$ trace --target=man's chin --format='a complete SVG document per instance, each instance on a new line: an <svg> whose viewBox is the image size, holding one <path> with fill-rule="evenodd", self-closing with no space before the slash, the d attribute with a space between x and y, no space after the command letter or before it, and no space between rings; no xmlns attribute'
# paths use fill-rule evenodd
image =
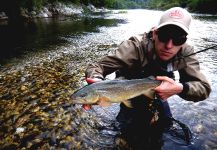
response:
<svg viewBox="0 0 217 150"><path fill-rule="evenodd" d="M159 60L166 61L170 60L170 57L166 56L165 56L158 57L161 59Z"/></svg>

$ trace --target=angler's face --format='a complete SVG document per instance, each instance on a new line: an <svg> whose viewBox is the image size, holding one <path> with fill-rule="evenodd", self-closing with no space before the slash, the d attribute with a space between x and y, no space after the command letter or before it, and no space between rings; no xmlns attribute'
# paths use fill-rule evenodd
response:
<svg viewBox="0 0 217 150"><path fill-rule="evenodd" d="M166 61L170 59L176 55L184 43L186 42L187 38L187 34L180 28L176 26L172 25L169 25L162 27L157 30L154 30L153 35L154 44L156 51L156 52L158 56L161 60Z"/></svg>

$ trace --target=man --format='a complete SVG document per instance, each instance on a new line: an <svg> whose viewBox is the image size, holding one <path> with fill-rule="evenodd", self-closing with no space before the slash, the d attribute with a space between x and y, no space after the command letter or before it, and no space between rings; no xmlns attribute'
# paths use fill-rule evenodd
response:
<svg viewBox="0 0 217 150"><path fill-rule="evenodd" d="M201 73L199 63L195 56L183 57L193 53L194 52L193 47L187 44L186 42L189 31L190 23L192 18L189 12L179 7L174 7L164 12L160 19L159 25L153 28L149 33L145 33L142 37L133 37L121 43L115 53L115 54L104 57L97 63L89 65L86 71L87 82L91 83L103 80L105 76L113 72L116 72L117 77L122 77L129 79L144 78L150 76L155 76L157 80L162 81L161 85L155 88L158 99L152 103L146 100L144 96L137 97L132 102L133 108L128 108L122 104L117 119L120 123L120 126L122 133L133 149L146 148L151 145L156 149L160 147L161 145L158 139L161 137L161 131L171 122L167 120L172 116L167 101L168 98L174 95L178 95L183 99L196 102L206 99L210 95L211 88L204 75ZM178 71L180 77L179 82L174 81L173 71ZM145 140L148 143L144 143Z"/></svg>

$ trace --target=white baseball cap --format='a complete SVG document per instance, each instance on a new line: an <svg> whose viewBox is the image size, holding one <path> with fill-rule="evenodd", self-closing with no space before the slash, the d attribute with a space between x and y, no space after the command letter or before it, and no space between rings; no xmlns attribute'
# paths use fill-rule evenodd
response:
<svg viewBox="0 0 217 150"><path fill-rule="evenodd" d="M180 7L175 7L171 8L165 11L161 17L160 20L159 24L157 28L160 28L167 25L175 25L183 29L187 34L189 33L189 29L192 18L190 13L186 10Z"/></svg>

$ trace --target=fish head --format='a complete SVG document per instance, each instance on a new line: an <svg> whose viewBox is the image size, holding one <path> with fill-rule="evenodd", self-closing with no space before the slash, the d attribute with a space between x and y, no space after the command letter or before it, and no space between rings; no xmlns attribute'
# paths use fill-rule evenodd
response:
<svg viewBox="0 0 217 150"><path fill-rule="evenodd" d="M76 92L71 95L71 99L74 104L96 104L99 99L99 95L94 91L78 91Z"/></svg>

